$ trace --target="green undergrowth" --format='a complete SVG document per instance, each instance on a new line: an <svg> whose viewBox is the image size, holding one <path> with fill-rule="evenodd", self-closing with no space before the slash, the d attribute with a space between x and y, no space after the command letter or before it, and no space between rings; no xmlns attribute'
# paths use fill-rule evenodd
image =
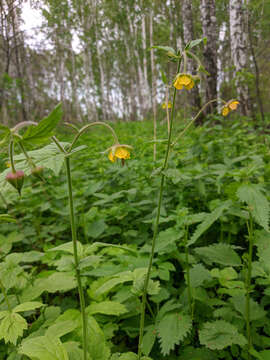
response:
<svg viewBox="0 0 270 360"><path fill-rule="evenodd" d="M235 118L223 120L211 118L204 126L191 129L173 148L166 173L166 181L154 261L147 296L147 308L143 346L144 359L197 360L226 359L252 359L266 360L270 358L270 321L269 316L270 294L270 270L269 195L270 164L269 136L255 130L251 122ZM124 165L109 162L107 153L102 154L112 143L110 134L100 128L83 135L78 145L86 144L87 148L71 156L75 208L79 243L78 252L88 315L88 346L89 360L136 360L141 298L149 255L157 203L157 194L160 183L159 177L166 144L167 125L165 120L158 128L157 161L153 163L152 124L148 122L120 123L112 124L121 142L132 146L131 157ZM44 182L27 176L21 198L11 188L4 186L4 177L0 174L0 189L7 205L2 200L0 211L16 217L16 223L0 223L0 278L13 311L9 311L2 292L0 296L0 358L11 360L68 360L82 359L80 313L75 281L65 173L62 169L64 158L52 144L38 151L27 148L37 164L45 167ZM254 220L251 283L249 287L248 280L250 231L250 219ZM250 324L251 350L247 355L247 315ZM68 142L71 138L69 130L57 135L61 141ZM2 153L0 163L1 171L5 171L6 154ZM178 119L174 130L175 134L183 128L182 121ZM26 166L19 155L16 168ZM247 293L249 293L249 313L247 313Z"/></svg>

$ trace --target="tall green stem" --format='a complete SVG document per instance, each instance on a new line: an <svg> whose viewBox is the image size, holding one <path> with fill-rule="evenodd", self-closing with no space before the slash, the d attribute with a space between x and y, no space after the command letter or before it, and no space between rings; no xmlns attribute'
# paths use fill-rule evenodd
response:
<svg viewBox="0 0 270 360"><path fill-rule="evenodd" d="M188 226L185 230L185 251L186 269L187 284L188 292L188 300L190 312L193 321L193 305L191 288L190 279L190 275L189 256L189 249L187 245L188 237Z"/></svg>
<svg viewBox="0 0 270 360"><path fill-rule="evenodd" d="M248 233L249 247L247 268L246 289L246 334L248 342L248 360L251 358L250 354L250 350L252 346L251 330L250 321L250 304L251 282L252 263L253 249L253 221L251 213L249 213L249 225L247 222Z"/></svg>
<svg viewBox="0 0 270 360"><path fill-rule="evenodd" d="M87 360L87 322L85 308L85 300L81 280L77 247L77 234L75 221L74 210L73 200L72 185L71 175L70 162L70 158L66 157L65 160L66 169L68 184L69 203L70 215L70 221L71 225L72 237L75 267L79 294L81 311L82 318L83 334L83 360Z"/></svg>
<svg viewBox="0 0 270 360"><path fill-rule="evenodd" d="M173 126L173 122L175 105L176 91L176 87L174 90L171 117L170 126L166 151L165 157L161 173L161 180L158 201L157 213L155 222L153 235L152 242L151 251L146 277L144 287L142 298L142 303L140 323L139 337L138 352L138 360L141 360L142 352L142 344L144 328L146 302L147 290L150 278L151 271L154 255L156 240L158 233L160 214L161 205L163 193L165 177L164 171L167 167L168 160L171 143L171 138ZM179 72L180 68L181 60L182 58L180 57L178 62L177 73Z"/></svg>

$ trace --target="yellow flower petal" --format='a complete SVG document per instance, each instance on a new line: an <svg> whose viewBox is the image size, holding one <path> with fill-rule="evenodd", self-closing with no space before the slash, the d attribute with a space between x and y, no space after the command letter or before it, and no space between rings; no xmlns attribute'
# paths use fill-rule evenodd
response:
<svg viewBox="0 0 270 360"><path fill-rule="evenodd" d="M115 162L116 160L116 155L115 157L112 153L112 149L109 153L108 157L111 162Z"/></svg>
<svg viewBox="0 0 270 360"><path fill-rule="evenodd" d="M130 153L127 148L121 147L117 147L115 151L115 157L116 157L120 159L129 159L130 157Z"/></svg>
<svg viewBox="0 0 270 360"><path fill-rule="evenodd" d="M230 111L229 107L225 106L222 108L222 114L223 116L227 116L228 115Z"/></svg>
<svg viewBox="0 0 270 360"><path fill-rule="evenodd" d="M177 79L175 80L173 85L176 89L180 90L184 87L183 86L181 82L180 80L179 82L179 78L175 78Z"/></svg>
<svg viewBox="0 0 270 360"><path fill-rule="evenodd" d="M187 85L185 85L185 87L187 90L191 90L194 86L195 84L193 80L191 78L191 82Z"/></svg>
<svg viewBox="0 0 270 360"><path fill-rule="evenodd" d="M10 168L11 167L11 163L7 161L6 164L5 162L6 167Z"/></svg>
<svg viewBox="0 0 270 360"><path fill-rule="evenodd" d="M167 106L169 110L171 107L172 109L172 105L170 101L169 101ZM162 109L166 109L166 103L163 103L162 105Z"/></svg>
<svg viewBox="0 0 270 360"><path fill-rule="evenodd" d="M235 100L231 101L228 105L228 107L232 110L236 110L239 103L239 101Z"/></svg>

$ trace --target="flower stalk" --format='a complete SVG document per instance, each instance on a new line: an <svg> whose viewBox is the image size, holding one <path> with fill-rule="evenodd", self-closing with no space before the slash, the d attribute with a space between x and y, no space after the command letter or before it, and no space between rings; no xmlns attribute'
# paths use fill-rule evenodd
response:
<svg viewBox="0 0 270 360"><path fill-rule="evenodd" d="M87 321L85 307L85 299L82 284L80 271L79 266L79 261L77 245L77 230L76 228L75 217L73 199L72 183L70 163L70 159L67 155L68 155L72 148L70 147L69 151L66 151L54 135L52 139L55 143L61 152L66 155L65 160L66 172L67 175L68 189L69 204L70 220L73 248L73 253L75 268L76 277L79 295L80 304L82 321L83 337L82 341L83 345L83 360L87 360Z"/></svg>
<svg viewBox="0 0 270 360"><path fill-rule="evenodd" d="M252 263L253 251L253 219L251 214L249 210L249 222L247 222L248 236L249 245L249 249L247 263L247 267L246 288L246 304L245 308L246 316L246 335L248 343L247 345L248 355L248 360L251 360L250 351L252 347L251 329L250 320L250 304L251 282Z"/></svg>
<svg viewBox="0 0 270 360"><path fill-rule="evenodd" d="M148 284L149 284L150 277L154 255L156 240L158 233L161 206L163 194L165 177L164 170L167 168L169 153L171 146L171 141L173 125L174 114L175 110L176 88L174 88L172 108L171 114L171 118L167 145L166 152L162 169L161 174L161 178L159 194L158 201L157 213L155 222L154 227L151 250L148 267L147 271L143 290L141 311L140 324L139 336L138 353L138 360L141 360L142 352L142 344L144 328L145 316L146 301ZM182 58L181 56L178 61L177 73L179 73L180 66Z"/></svg>

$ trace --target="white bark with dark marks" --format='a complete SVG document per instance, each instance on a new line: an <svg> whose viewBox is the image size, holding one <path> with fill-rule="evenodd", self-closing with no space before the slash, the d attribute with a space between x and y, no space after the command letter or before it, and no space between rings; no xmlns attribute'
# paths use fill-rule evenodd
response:
<svg viewBox="0 0 270 360"><path fill-rule="evenodd" d="M218 33L216 16L215 5L215 0L201 0L200 8L203 34L203 36L207 38L207 43L208 44L204 45L203 52L204 58L203 62L206 69L209 73L211 75L207 77L206 86L206 102L215 99L217 96L217 33ZM211 112L215 106L215 102L212 106L208 107Z"/></svg>

